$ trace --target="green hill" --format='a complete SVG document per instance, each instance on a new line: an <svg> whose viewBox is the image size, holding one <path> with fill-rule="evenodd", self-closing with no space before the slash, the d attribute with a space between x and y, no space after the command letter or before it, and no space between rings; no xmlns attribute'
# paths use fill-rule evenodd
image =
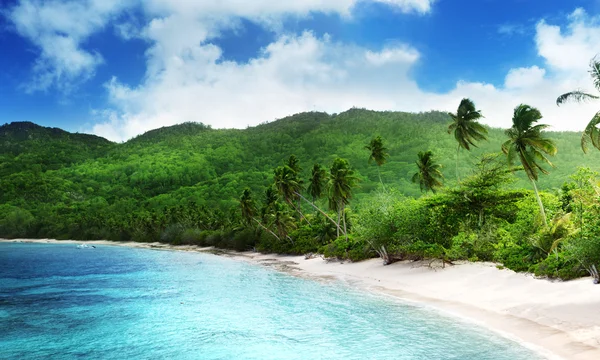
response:
<svg viewBox="0 0 600 360"><path fill-rule="evenodd" d="M102 216L102 224L109 222L114 229L142 212L150 216L164 209L192 203L200 208L224 211L237 209L239 194L247 186L260 195L271 181L273 169L294 153L299 159L306 179L314 162L328 167L335 157L347 158L361 180L356 196L357 205L379 187L376 166L367 162L368 152L364 148L370 139L381 135L391 157L381 169L384 184L406 195L419 197L419 187L409 181L417 168L414 164L418 151L432 150L437 160L442 164L447 186L456 183L455 166L456 142L446 131L450 116L440 112L419 113L386 112L352 109L343 113L331 115L317 112L302 113L243 130L227 129L216 130L201 124L189 123L153 130L119 145L93 135L73 134L54 128L46 128L30 123L12 123L0 127L0 202L5 212L17 208L30 213L36 224L30 236L71 237L78 233L73 228ZM557 143L559 151L553 162L557 166L539 180L540 189L559 188L580 165L600 170L600 152L594 150L585 156L579 147L579 134L570 132L548 133ZM483 153L498 152L505 137L502 129L489 129L489 140L471 152L461 151L459 167L462 176L468 175L477 159ZM511 186L530 188L524 178Z"/></svg>

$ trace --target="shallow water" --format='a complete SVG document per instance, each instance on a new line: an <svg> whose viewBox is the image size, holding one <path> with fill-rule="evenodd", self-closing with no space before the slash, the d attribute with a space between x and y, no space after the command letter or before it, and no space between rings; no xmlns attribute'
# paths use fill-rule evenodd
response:
<svg viewBox="0 0 600 360"><path fill-rule="evenodd" d="M15 359L213 359L491 359L529 360L542 358L529 350L484 329L440 314L379 296L352 290L342 284L326 284L290 276L261 267L208 254L101 246L91 249L80 249L71 244L0 243L0 358Z"/></svg>

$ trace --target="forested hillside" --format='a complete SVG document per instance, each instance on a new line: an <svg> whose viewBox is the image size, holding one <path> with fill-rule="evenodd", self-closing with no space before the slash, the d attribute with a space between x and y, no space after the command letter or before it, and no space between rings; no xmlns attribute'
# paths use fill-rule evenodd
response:
<svg viewBox="0 0 600 360"><path fill-rule="evenodd" d="M479 141L471 151L461 150L457 169L463 182L458 183L456 165L457 141L447 131L451 118L447 113L433 112L416 114L352 109L341 114L303 113L243 130L215 129L194 122L153 130L119 145L93 135L74 134L29 123L11 123L0 127L0 237L38 237L180 242L228 246L243 249L253 246L284 252L317 251L321 246L330 244L329 253L356 258L372 255L383 247L399 253L444 254L457 254L452 241L469 241L480 237L491 244L478 258L502 260L514 251L535 252L529 236L546 236L547 228L541 229L531 186L523 171L510 172L504 154L485 158L483 154L500 153L502 143L508 139L503 129L488 129L487 141ZM600 152L595 150L584 156L580 146L580 134L568 132L547 132L543 135L555 141L559 153L549 158L556 167L544 166L550 174L541 176L538 183L550 218L564 213L581 193L569 192L584 188L570 179L579 167L600 169ZM314 164L320 164L330 185L335 171L345 171L351 180L351 196L343 195L344 205L313 195L319 208L333 211L329 222L307 202L282 188L282 181L292 181L306 197ZM417 172L417 155L441 166L443 189L441 195L423 196L419 185L410 181ZM508 254L495 248L500 240L481 234L492 224L503 227L516 238ZM369 161L370 151L365 148L378 135L390 156L380 167ZM332 243L342 230L342 220L349 234L356 227L356 242ZM276 167L280 169L279 187L272 187ZM407 223L402 214L422 214ZM530 258L526 264L537 264L543 257ZM377 233L378 229L388 229L385 236ZM461 252L459 258L472 256Z"/></svg>
<svg viewBox="0 0 600 360"><path fill-rule="evenodd" d="M391 157L381 169L383 182L407 195L419 197L419 186L409 181L416 170L415 162L418 151L431 150L442 168L447 184L456 183L455 169L456 141L446 131L449 120L448 114L437 112L415 114L395 112L381 112L353 109L337 115L313 112L300 114L244 130L215 130L201 124L189 123L150 131L123 144L114 144L93 135L70 134L59 129L44 128L30 123L14 123L0 127L0 173L2 177L0 202L30 209L37 208L36 202L75 204L85 207L90 202L111 204L131 200L157 207L176 204L187 200L224 209L236 204L240 191L247 186L256 191L263 191L272 177L273 169L293 154L297 156L306 176L314 162L327 166L338 156L347 159L361 181L356 194L370 193L378 187L377 166L368 163L368 152L364 148L372 137L381 135ZM596 152L584 155L579 146L579 133L548 133L556 141L559 151L553 161L555 168L538 183L542 189L559 188L579 166L600 168L600 155ZM505 137L502 129L489 129L489 140L470 152L462 151L459 166L460 173L467 175L479 156L484 153L498 152ZM523 175L513 187L528 187Z"/></svg>

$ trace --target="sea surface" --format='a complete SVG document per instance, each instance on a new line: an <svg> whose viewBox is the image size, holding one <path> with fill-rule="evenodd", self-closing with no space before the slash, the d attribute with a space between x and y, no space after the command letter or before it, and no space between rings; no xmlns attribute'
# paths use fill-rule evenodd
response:
<svg viewBox="0 0 600 360"><path fill-rule="evenodd" d="M444 316L435 311L352 289L340 283L325 283L298 278L263 267L209 254L102 246L80 250L73 244L0 243L0 359L365 359L420 359L533 360L541 357L518 344L472 324Z"/></svg>

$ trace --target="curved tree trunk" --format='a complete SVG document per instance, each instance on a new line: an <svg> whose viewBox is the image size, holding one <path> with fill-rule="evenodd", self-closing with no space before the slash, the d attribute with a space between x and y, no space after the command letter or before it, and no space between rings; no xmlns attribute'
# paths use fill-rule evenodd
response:
<svg viewBox="0 0 600 360"><path fill-rule="evenodd" d="M281 240L279 236L278 236L271 230L266 227L260 222L257 219L253 218L252 219L257 222L259 226L266 230L274 236L280 241Z"/></svg>
<svg viewBox="0 0 600 360"><path fill-rule="evenodd" d="M347 232L346 221L345 206L343 210L342 209L343 222L344 230L344 234L346 238L346 241L350 240L348 238Z"/></svg>
<svg viewBox="0 0 600 360"><path fill-rule="evenodd" d="M547 228L548 225L546 215L543 204L540 197L535 181L536 180L530 179L532 183L537 201L540 208L540 211L543 218L544 224Z"/></svg>
<svg viewBox="0 0 600 360"><path fill-rule="evenodd" d="M294 204L295 203L291 202L290 203L294 209L298 212L302 219L303 219L307 222L310 227L311 225L311 224L309 220L305 217L301 211L299 206Z"/></svg>
<svg viewBox="0 0 600 360"><path fill-rule="evenodd" d="M341 230L339 223L340 222L337 223L326 213L318 207L313 203L308 200L303 196L299 193L296 192L295 194L308 203L312 206L322 214L336 226L338 233L338 237Z"/></svg>
<svg viewBox="0 0 600 360"><path fill-rule="evenodd" d="M338 225L341 222L341 210L339 208L339 204L338 206L338 210L337 215ZM341 228L340 230L339 226L338 226L337 233L337 237L339 237Z"/></svg>

